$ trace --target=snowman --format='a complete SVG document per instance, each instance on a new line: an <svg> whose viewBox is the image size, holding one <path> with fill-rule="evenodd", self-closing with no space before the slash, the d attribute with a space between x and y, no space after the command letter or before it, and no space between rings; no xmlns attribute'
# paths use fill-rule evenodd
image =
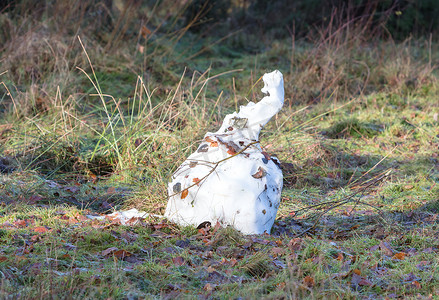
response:
<svg viewBox="0 0 439 300"><path fill-rule="evenodd" d="M226 116L220 129L214 133L208 132L199 146L174 173L168 187L169 198L164 217L180 225L197 225L207 222L214 224L218 222L223 226L232 226L245 234L256 234L269 233L274 222L280 201L283 179L282 172L276 159L263 151L259 143L259 133L268 121L282 108L284 100L284 86L282 73L277 70L263 75L264 86L261 91L267 95L257 103L250 102L245 106L241 106L239 112L235 112Z"/></svg>

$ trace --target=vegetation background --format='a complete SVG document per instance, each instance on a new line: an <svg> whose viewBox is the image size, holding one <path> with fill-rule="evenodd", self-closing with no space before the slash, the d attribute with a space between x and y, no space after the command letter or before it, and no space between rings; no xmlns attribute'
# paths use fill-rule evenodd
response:
<svg viewBox="0 0 439 300"><path fill-rule="evenodd" d="M341 0L324 1L200 0L127 0L45 1L0 0L0 297L18 299L49 298L226 298L331 298L396 298L437 299L439 292L439 217L439 149L438 50L439 2L432 0L411 1ZM131 207L162 215L167 201L167 183L174 170L194 151L206 132L216 130L226 114L249 102L261 99L260 75L278 68L284 75L286 96L284 109L266 127L260 141L264 150L279 157L284 175L284 188L278 218L270 235L247 237L230 228L205 228L179 227L159 218L133 220L131 226L122 226L116 218L100 220L87 218Z"/></svg>

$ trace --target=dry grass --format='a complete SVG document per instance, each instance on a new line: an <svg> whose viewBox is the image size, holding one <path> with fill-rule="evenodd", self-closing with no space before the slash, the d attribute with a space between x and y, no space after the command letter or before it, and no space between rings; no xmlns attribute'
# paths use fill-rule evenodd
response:
<svg viewBox="0 0 439 300"><path fill-rule="evenodd" d="M74 9L65 9L64 1L55 1L37 7L29 1L21 1L17 15L1 13L0 47L0 238L4 245L0 247L1 295L19 298L72 297L119 298L140 297L205 297L300 298L421 297L437 294L437 263L438 163L437 44L430 40L408 40L402 43L374 38L367 19L342 22L334 15L332 25L302 39L273 40L265 35L265 50L257 54L231 48L226 39L218 37L209 48L199 45L214 38L201 38L189 32L189 25L181 26L182 11L168 15L169 0L145 7L134 0L123 7L90 0L78 2ZM206 131L216 130L226 113L260 96L257 80L263 71L279 68L284 74L287 100L284 109L265 129L260 141L266 151L281 158L285 181L279 216L271 236L243 236L229 227L204 235L193 228L178 228L171 224L149 220L133 228L83 219L85 214L106 212L121 208L134 207L161 214L167 201L166 186L171 174L194 149ZM113 246L133 254L128 258L101 254ZM322 215L320 208L344 202ZM373 181L389 170L389 175L379 181ZM38 226L51 231L35 233ZM234 39L245 33L237 32Z"/></svg>

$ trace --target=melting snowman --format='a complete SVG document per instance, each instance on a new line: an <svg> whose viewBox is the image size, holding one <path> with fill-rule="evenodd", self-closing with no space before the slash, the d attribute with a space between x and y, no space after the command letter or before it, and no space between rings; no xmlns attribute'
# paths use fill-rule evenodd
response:
<svg viewBox="0 0 439 300"><path fill-rule="evenodd" d="M198 225L204 222L208 221L215 225L218 221L223 227L229 225L246 234L253 234L270 233L279 206L283 180L282 172L275 160L263 151L258 141L260 131L271 118L282 109L284 101L284 86L282 73L277 70L263 76L264 86L261 91L267 95L257 103L250 102L245 106L241 106L239 112L235 112L226 116L220 129L214 133L208 132L197 150L187 158L185 162L176 170L168 187L169 200L166 208L165 217L172 221L181 225Z"/></svg>

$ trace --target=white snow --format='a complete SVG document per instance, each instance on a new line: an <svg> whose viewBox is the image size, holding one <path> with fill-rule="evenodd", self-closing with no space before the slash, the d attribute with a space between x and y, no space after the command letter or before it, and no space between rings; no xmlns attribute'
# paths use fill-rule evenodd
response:
<svg viewBox="0 0 439 300"><path fill-rule="evenodd" d="M252 234L269 233L274 222L279 205L283 178L281 170L267 154L263 152L258 142L259 134L261 130L270 119L282 108L284 100L284 90L282 73L276 70L263 76L264 86L261 92L269 94L256 104L252 102L240 107L240 111L226 116L220 129L214 133L208 132L197 150L176 170L168 187L169 200L166 208L165 217L172 221L182 225L198 225L208 220L215 225L217 221L224 226L230 225L246 234Z"/></svg>

